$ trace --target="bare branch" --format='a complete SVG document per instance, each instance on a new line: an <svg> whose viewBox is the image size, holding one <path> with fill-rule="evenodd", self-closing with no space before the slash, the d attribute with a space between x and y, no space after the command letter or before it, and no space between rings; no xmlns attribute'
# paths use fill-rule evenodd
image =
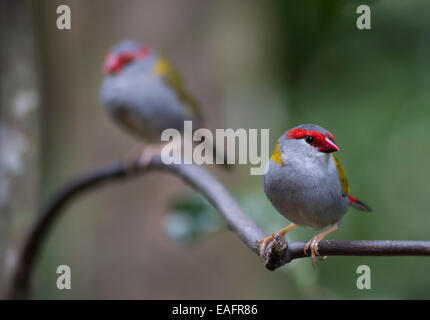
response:
<svg viewBox="0 0 430 320"><path fill-rule="evenodd" d="M146 167L136 162L132 175L126 173L131 171L122 163L110 165L84 175L64 187L41 212L24 245L15 268L8 297L12 299L30 297L30 282L35 263L40 251L41 246L54 221L60 216L61 210L65 205L77 196L89 190L107 183L113 182L152 170L165 170L182 178L185 182L203 195L217 210L224 218L229 228L255 253L259 255L258 241L267 235L241 210L238 204L220 182L202 167L195 165L173 164L167 165L163 163L159 157L154 157ZM319 245L319 251L321 255L331 256L335 255L350 256L394 256L403 255L430 256L430 241L353 241L332 241L322 241ZM305 242L297 242L288 244L284 237L275 234L274 240L267 248L265 258L266 269L273 270L295 259L305 257L304 250Z"/></svg>

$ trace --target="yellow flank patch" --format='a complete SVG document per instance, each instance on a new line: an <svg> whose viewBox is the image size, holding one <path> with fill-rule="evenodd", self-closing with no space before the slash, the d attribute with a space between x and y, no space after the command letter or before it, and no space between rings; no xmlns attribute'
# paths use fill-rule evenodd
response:
<svg viewBox="0 0 430 320"><path fill-rule="evenodd" d="M270 158L276 163L281 166L285 165L282 159L282 155L279 149L279 140L276 145L273 153Z"/></svg>
<svg viewBox="0 0 430 320"><path fill-rule="evenodd" d="M346 175L346 174L342 166L336 156L332 153L333 158L339 174L340 182L342 190L344 194L349 194L350 190Z"/></svg>

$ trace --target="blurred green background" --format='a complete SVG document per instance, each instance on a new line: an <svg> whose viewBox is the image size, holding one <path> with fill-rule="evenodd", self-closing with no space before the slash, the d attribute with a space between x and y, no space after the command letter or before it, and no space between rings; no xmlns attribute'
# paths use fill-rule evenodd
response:
<svg viewBox="0 0 430 320"><path fill-rule="evenodd" d="M200 103L210 128L270 128L271 146L285 130L302 123L315 123L332 131L341 149L338 156L347 172L353 194L370 205L375 212L368 214L351 209L344 218L339 229L328 239L384 239L429 240L430 215L428 209L430 168L428 143L430 118L430 2L417 0L351 1L334 0L260 1L136 1L94 0L46 1L28 2L34 20L35 46L39 61L38 74L42 94L37 112L40 120L38 199L43 203L61 185L75 175L112 160L121 159L137 142L112 123L99 103L98 94L102 79L101 66L108 49L122 38L135 39L155 46L178 67L189 90ZM152 173L141 178L103 188L72 203L49 236L36 272L36 298L263 299L375 299L430 299L430 259L423 257L330 257L314 271L308 258L297 260L274 272L265 270L258 257L222 226L216 215L197 199L191 209L185 202L194 194L176 178L164 174ZM288 224L266 200L259 176L249 176L249 166L238 166L231 174L209 167L235 195L243 207L268 234ZM34 207L24 211L12 203L13 221L8 242L12 248L17 247L34 217ZM56 267L61 264L70 265L72 272L72 291L56 290ZM56 7L68 3L72 13L72 30L56 30ZM356 9L359 4L368 4L372 11L372 30L358 30ZM363 264L370 266L372 274L372 290L358 290L356 268ZM317 232L308 228L297 228L288 235L289 241L306 241Z"/></svg>

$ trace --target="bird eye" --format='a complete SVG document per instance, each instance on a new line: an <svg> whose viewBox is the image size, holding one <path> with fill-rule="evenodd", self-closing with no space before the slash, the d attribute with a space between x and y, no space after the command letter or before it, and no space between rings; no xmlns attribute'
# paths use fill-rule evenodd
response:
<svg viewBox="0 0 430 320"><path fill-rule="evenodd" d="M309 144L310 144L314 143L315 139L314 141L314 137L310 136L306 136L305 139L305 141Z"/></svg>

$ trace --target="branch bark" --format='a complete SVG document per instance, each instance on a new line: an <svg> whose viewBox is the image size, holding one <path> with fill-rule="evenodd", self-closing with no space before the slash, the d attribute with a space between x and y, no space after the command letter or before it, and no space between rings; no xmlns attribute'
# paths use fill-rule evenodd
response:
<svg viewBox="0 0 430 320"><path fill-rule="evenodd" d="M58 219L64 206L79 195L104 184L121 180L153 170L164 170L180 177L183 181L202 194L217 210L225 220L229 229L236 233L245 245L259 255L258 241L267 235L241 209L238 204L220 182L201 166L194 165L174 164L167 165L162 162L160 156L154 158L146 165L136 162L132 170L133 174L130 174L130 169L123 163L111 164L76 179L62 189L40 213L22 248L11 282L8 298L13 299L19 299L30 298L31 278L39 252L45 238L56 219ZM394 241L390 240L376 241L349 240L341 241L327 240L319 243L319 254L326 256L405 256L409 255L420 256L430 256L430 241ZM265 259L265 265L267 269L274 270L295 259L305 257L304 250L305 242L297 242L288 244L285 238L277 234L266 250Z"/></svg>

